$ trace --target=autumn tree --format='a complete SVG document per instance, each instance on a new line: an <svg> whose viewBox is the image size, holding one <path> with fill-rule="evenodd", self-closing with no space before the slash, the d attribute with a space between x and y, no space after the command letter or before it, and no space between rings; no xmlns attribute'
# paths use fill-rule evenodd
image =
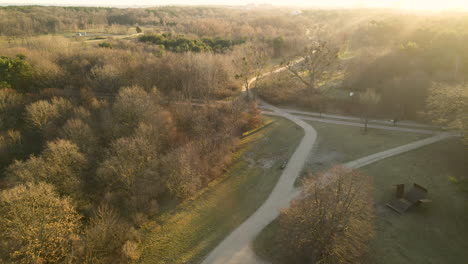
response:
<svg viewBox="0 0 468 264"><path fill-rule="evenodd" d="M110 128L112 131L114 137L127 136L131 134L138 126L140 122L150 121L160 114L161 109L158 104L159 94L157 90L155 89L148 93L143 89L137 86L133 86L131 87L124 87L119 92L112 107L112 120L108 120Z"/></svg>
<svg viewBox="0 0 468 264"><path fill-rule="evenodd" d="M127 223L123 219L119 217L117 212L107 205L100 205L95 211L90 220L89 226L85 229L82 240L79 243L79 247L78 258L80 263L91 264L124 263L128 263L129 260L137 260L139 256L139 250L133 246L138 238L137 232Z"/></svg>
<svg viewBox="0 0 468 264"><path fill-rule="evenodd" d="M121 190L129 197L133 197L138 193L137 182L148 174L158 173L150 168L157 162L158 155L156 146L153 146L149 140L145 138L136 136L119 138L112 143L108 152L107 157L101 165L98 171L98 175L114 190Z"/></svg>
<svg viewBox="0 0 468 264"><path fill-rule="evenodd" d="M13 160L22 154L23 154L24 148L25 147L24 138L20 131L16 130L8 130L4 132L0 132L0 169L2 169L6 166Z"/></svg>
<svg viewBox="0 0 468 264"><path fill-rule="evenodd" d="M282 211L279 220L279 231L277 235L278 259L286 263L361 263L363 255L366 251L367 243L373 234L373 225L374 211L372 199L372 191L369 177L358 171L340 167L336 167L325 172L317 178L312 178L306 181L301 196L292 202L290 208Z"/></svg>
<svg viewBox="0 0 468 264"><path fill-rule="evenodd" d="M68 100L64 98L60 97L54 97L50 100L43 100L37 101L26 106L26 116L25 118L27 123L30 127L38 130L44 134L49 136L65 122L71 114L73 110L73 104Z"/></svg>
<svg viewBox="0 0 468 264"><path fill-rule="evenodd" d="M188 144L184 146L174 150L162 160L162 164L161 169L164 174L168 176L166 185L171 194L175 197L181 199L185 199L195 194L201 187L203 183L203 168L201 165L202 161L200 157L200 153L195 144Z"/></svg>
<svg viewBox="0 0 468 264"><path fill-rule="evenodd" d="M268 62L268 54L265 47L259 46L250 46L245 50L245 54L239 58L233 61L237 71L235 78L240 80L247 94L247 98L250 98L250 87L252 83L251 80L255 80L259 79L263 72Z"/></svg>
<svg viewBox="0 0 468 264"><path fill-rule="evenodd" d="M436 84L431 88L428 100L429 115L432 117L435 122L445 126L448 128L461 131L467 144L468 144L468 85L456 85Z"/></svg>
<svg viewBox="0 0 468 264"><path fill-rule="evenodd" d="M105 156L104 160L98 167L97 174L109 191L124 201L121 205L121 208L129 212L134 213L144 209L148 214L157 209L156 199L165 189L165 183L166 175L160 173L160 161L164 147L167 141L164 141L165 136L160 136L162 132L157 126L141 123L132 136L119 138L113 141Z"/></svg>
<svg viewBox="0 0 468 264"><path fill-rule="evenodd" d="M86 123L83 120L75 118L76 119L70 119L66 121L65 125L61 128L60 135L63 138L68 140L72 142L78 146L81 152L88 154L95 154L97 150L98 144L98 139L95 134L91 127Z"/></svg>
<svg viewBox="0 0 468 264"><path fill-rule="evenodd" d="M11 263L38 264L36 263L67 263L72 257L72 240L76 239L80 226L80 218L69 198L59 196L55 191L52 185L41 183L26 183L4 191L0 192L0 236L2 239L0 243L0 262Z"/></svg>
<svg viewBox="0 0 468 264"><path fill-rule="evenodd" d="M338 57L341 47L336 43L332 41L316 40L309 46L304 49L303 61L291 61L287 63L286 67L291 74L306 86L306 94L312 103L314 98L319 98L319 110L322 114L324 100L323 93L324 92L319 85L322 82L326 81L338 71L341 65Z"/></svg>
<svg viewBox="0 0 468 264"><path fill-rule="evenodd" d="M59 194L77 197L81 196L81 189L85 171L87 166L87 161L85 157L80 151L78 146L66 140L60 139L48 143L42 154L38 156L32 156L25 161L15 161L8 169L8 175L13 179L23 182L45 182L54 186Z"/></svg>
<svg viewBox="0 0 468 264"><path fill-rule="evenodd" d="M12 89L6 88L2 88L4 89L0 89L0 129L3 130L10 128L18 128L24 108L24 104L26 100L23 95L19 93Z"/></svg>

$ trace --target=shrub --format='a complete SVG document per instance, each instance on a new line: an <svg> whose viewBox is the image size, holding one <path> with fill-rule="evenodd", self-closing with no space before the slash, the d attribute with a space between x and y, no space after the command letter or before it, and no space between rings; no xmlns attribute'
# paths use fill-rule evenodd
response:
<svg viewBox="0 0 468 264"><path fill-rule="evenodd" d="M113 45L111 43L107 42L102 42L97 45L101 48L108 48L112 49L113 47Z"/></svg>

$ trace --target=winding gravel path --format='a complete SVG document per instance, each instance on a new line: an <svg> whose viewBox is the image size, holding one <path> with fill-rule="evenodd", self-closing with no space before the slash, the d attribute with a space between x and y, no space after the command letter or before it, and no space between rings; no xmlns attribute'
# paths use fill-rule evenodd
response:
<svg viewBox="0 0 468 264"><path fill-rule="evenodd" d="M341 115L320 113L308 111L302 111L293 109L285 108L281 108L285 111L292 114L297 115L306 115L324 118L338 119L357 122L362 122L362 119L358 117L350 116L345 116ZM409 121L398 121L396 126L404 126L415 127L435 129L439 129L439 127L433 125L423 124L415 122ZM373 123L386 125L393 126L393 122L388 120L383 120L371 119L370 118L369 123Z"/></svg>
<svg viewBox="0 0 468 264"><path fill-rule="evenodd" d="M305 134L303 138L290 159L271 194L261 207L242 224L220 243L206 258L202 263L205 264L236 264L263 263L257 257L250 247L251 243L264 227L274 220L279 214L279 210L288 206L289 202L293 199L295 192L294 187L294 183L303 168L317 138L317 134L314 128L302 120L274 106L263 103L264 106L273 111L274 115L286 118L297 124L304 130Z"/></svg>
<svg viewBox="0 0 468 264"><path fill-rule="evenodd" d="M394 126L389 126L372 124L368 124L368 128L382 129L387 130L416 133L427 134L432 135L441 133L441 131L430 130L417 128L413 128ZM344 121L340 120L323 118L307 116L296 116L299 118L303 120L307 120L326 123L342 125L361 127L363 127L363 123L361 122ZM269 114L266 112L264 112L264 114Z"/></svg>

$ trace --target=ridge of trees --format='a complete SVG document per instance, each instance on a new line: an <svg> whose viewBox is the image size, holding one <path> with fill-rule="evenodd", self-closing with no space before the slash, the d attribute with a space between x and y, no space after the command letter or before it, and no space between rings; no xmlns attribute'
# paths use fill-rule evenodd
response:
<svg viewBox="0 0 468 264"><path fill-rule="evenodd" d="M219 37L213 38L191 39L187 38L182 35L173 36L172 34L146 34L138 38L140 42L149 42L156 45L162 45L166 49L175 52L208 52L212 51L217 53L221 53L226 51L233 47L233 46L238 45L245 43L245 39L231 40L223 39Z"/></svg>

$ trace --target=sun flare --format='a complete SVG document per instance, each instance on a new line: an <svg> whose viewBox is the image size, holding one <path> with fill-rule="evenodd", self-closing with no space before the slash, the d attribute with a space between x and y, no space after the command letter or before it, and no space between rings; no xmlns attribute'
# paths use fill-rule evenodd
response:
<svg viewBox="0 0 468 264"><path fill-rule="evenodd" d="M426 10L434 11L455 10L468 10L468 2L463 0L448 0L444 1L438 0L407 0L405 1L397 1L393 4L397 7L405 9Z"/></svg>

